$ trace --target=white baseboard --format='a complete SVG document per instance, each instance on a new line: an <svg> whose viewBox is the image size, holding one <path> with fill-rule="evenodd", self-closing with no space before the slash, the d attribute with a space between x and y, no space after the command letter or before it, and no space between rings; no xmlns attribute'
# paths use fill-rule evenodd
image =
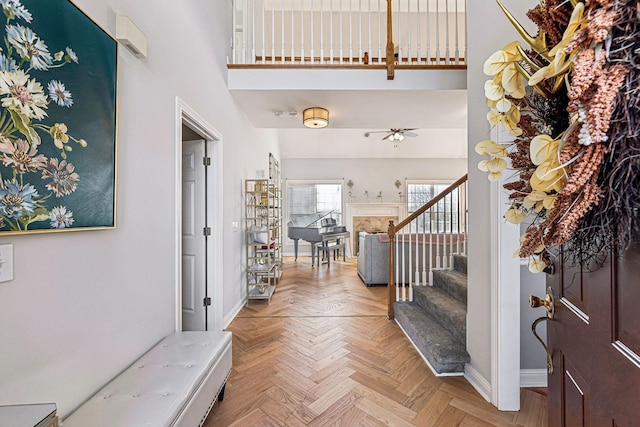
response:
<svg viewBox="0 0 640 427"><path fill-rule="evenodd" d="M226 329L229 325L232 322L239 312L244 306L246 301L244 300L240 300L236 305L229 313L228 315L224 317L223 322L223 329Z"/></svg>
<svg viewBox="0 0 640 427"><path fill-rule="evenodd" d="M547 373L546 369L520 369L520 387L547 387Z"/></svg>
<svg viewBox="0 0 640 427"><path fill-rule="evenodd" d="M486 379L470 364L466 364L464 376L467 380L486 401L491 403L491 399L492 391L490 382Z"/></svg>

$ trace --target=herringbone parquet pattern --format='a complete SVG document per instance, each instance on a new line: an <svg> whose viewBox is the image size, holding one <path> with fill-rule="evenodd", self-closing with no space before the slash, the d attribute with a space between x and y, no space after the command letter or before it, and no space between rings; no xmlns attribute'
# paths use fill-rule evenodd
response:
<svg viewBox="0 0 640 427"><path fill-rule="evenodd" d="M332 262L330 266L311 267L310 259L302 257L296 262L286 259L283 277L269 306L266 302L253 302L242 310L228 328L233 334L233 368L227 386L224 401L216 404L204 425L208 427L242 426L545 426L547 414L545 391L522 390L522 411L515 413L498 411L488 403L461 377L436 378L395 323L386 319L386 287L366 288L357 276L355 262Z"/></svg>

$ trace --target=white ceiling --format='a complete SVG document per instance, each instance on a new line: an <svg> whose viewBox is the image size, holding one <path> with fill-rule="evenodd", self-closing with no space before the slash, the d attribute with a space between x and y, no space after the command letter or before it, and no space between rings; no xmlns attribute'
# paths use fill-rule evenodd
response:
<svg viewBox="0 0 640 427"><path fill-rule="evenodd" d="M404 69L396 71L398 81L388 81L378 75L348 75L347 80L337 81L343 74L314 74L311 83L300 80L301 73L291 74L280 81L259 78L246 76L241 79L231 75L234 70L229 70L231 94L256 128L278 129L281 158L387 158L463 158L467 156L467 105L466 74L458 74L454 80L442 78L443 74L435 74L426 69L421 73L403 74ZM329 112L329 127L322 129L308 129L302 125L302 110L315 106L326 108ZM366 138L364 132L387 130L391 128L416 128L417 137L408 137L394 146L394 142L382 141L383 133L375 133Z"/></svg>

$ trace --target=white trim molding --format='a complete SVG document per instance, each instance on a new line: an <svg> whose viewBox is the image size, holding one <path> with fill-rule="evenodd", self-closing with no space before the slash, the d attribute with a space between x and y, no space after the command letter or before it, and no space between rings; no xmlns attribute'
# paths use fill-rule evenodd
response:
<svg viewBox="0 0 640 427"><path fill-rule="evenodd" d="M547 373L546 369L520 369L520 388L533 387L547 387Z"/></svg>
<svg viewBox="0 0 640 427"><path fill-rule="evenodd" d="M502 186L503 181L492 182L490 187L491 265L491 401L501 411L515 411L520 410L520 261L512 257L518 247L519 227L504 221L503 212L509 204L508 197ZM500 142L507 138L497 131L497 125L492 131L492 140Z"/></svg>
<svg viewBox="0 0 640 427"><path fill-rule="evenodd" d="M208 153L212 160L210 172L207 173L208 202L207 215L207 223L211 228L211 238L207 239L207 283L208 295L212 300L212 310L208 311L207 329L214 331L222 330L223 326L223 215L223 152L222 135L194 110L189 107L183 100L175 96L175 145L174 186L175 190L174 257L176 311L175 316L175 327L178 332L182 329L182 315L181 311L182 301L182 232L182 125L185 124L199 134L206 140Z"/></svg>
<svg viewBox="0 0 640 427"><path fill-rule="evenodd" d="M485 378L470 364L465 364L465 370L464 377L478 392L483 398L489 402L491 402L491 397L493 393L491 385L489 381Z"/></svg>

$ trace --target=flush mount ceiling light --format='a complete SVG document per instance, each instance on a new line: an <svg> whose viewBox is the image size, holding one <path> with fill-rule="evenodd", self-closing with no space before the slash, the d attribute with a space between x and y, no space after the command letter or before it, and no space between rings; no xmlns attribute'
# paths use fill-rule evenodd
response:
<svg viewBox="0 0 640 427"><path fill-rule="evenodd" d="M329 113L326 109L318 107L311 107L313 108L308 108L303 111L303 122L304 126L311 128L322 128L327 126L329 122Z"/></svg>

